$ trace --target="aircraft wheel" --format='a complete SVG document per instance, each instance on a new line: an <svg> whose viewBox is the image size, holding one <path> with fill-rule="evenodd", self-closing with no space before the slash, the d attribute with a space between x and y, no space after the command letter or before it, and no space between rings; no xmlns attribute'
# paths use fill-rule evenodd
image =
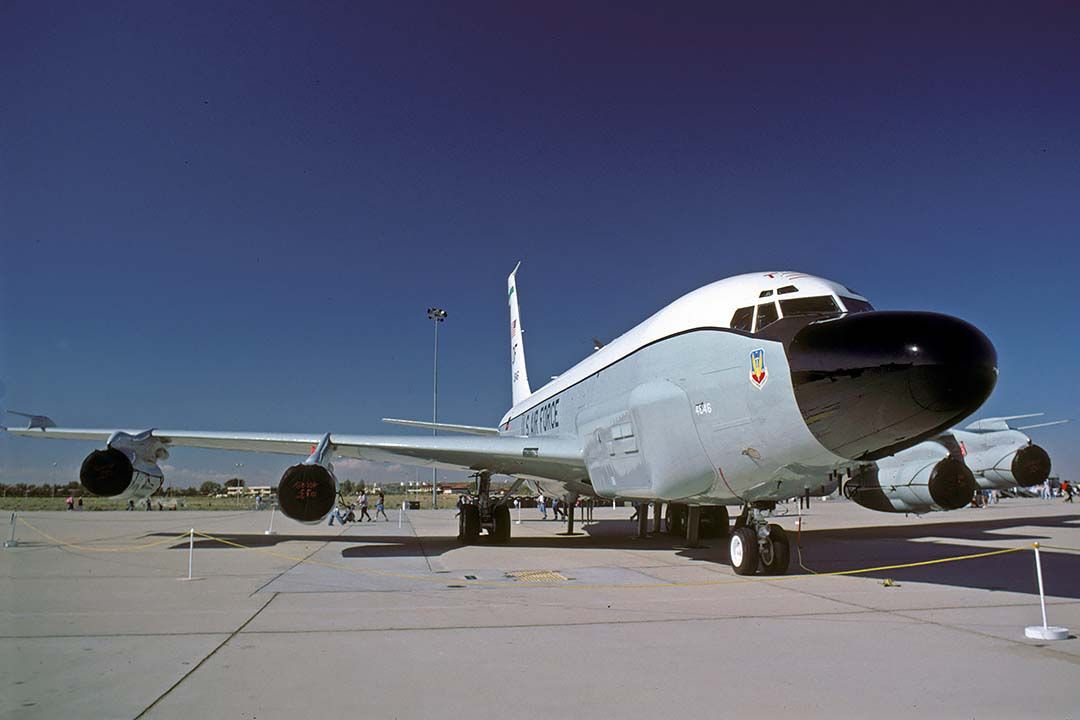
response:
<svg viewBox="0 0 1080 720"><path fill-rule="evenodd" d="M704 509L700 536L704 538L723 538L728 536L730 531L730 520L727 506L711 506Z"/></svg>
<svg viewBox="0 0 1080 720"><path fill-rule="evenodd" d="M790 562L790 544L786 533L783 528L775 524L769 524L768 529L768 537L761 551L761 564L764 573L770 575L782 575L786 573Z"/></svg>
<svg viewBox="0 0 1080 720"><path fill-rule="evenodd" d="M466 544L475 544L479 537L481 529L479 510L478 506L473 504L463 505L461 510L462 516L461 522L462 528L462 541Z"/></svg>
<svg viewBox="0 0 1080 720"><path fill-rule="evenodd" d="M509 506L505 505L500 505L493 509L493 516L494 526L491 538L492 543L503 544L510 542L511 530L511 515Z"/></svg>
<svg viewBox="0 0 1080 720"><path fill-rule="evenodd" d="M669 503L667 507L666 520L666 525L667 533L671 535L678 536L685 535L688 509L685 505L674 503Z"/></svg>
<svg viewBox="0 0 1080 720"><path fill-rule="evenodd" d="M741 575L752 575L756 573L759 565L759 549L756 534L753 529L745 526L737 529L731 536L729 544L729 551L731 564L736 574Z"/></svg>

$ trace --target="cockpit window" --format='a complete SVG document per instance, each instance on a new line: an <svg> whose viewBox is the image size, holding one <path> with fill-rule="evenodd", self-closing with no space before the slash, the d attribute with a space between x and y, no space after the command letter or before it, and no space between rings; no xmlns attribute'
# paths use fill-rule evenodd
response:
<svg viewBox="0 0 1080 720"><path fill-rule="evenodd" d="M820 296L816 297L808 297L780 300L780 306L784 317L807 315L836 315L840 313L840 309L832 296Z"/></svg>
<svg viewBox="0 0 1080 720"><path fill-rule="evenodd" d="M751 331L754 313L754 308L752 306L740 308L734 312L730 324L731 329L739 330L747 332Z"/></svg>
<svg viewBox="0 0 1080 720"><path fill-rule="evenodd" d="M855 313L873 311L874 309L870 303L866 301L848 297L841 297L842 301L846 308L848 313Z"/></svg>
<svg viewBox="0 0 1080 720"><path fill-rule="evenodd" d="M757 312L757 320L756 331L760 332L764 328L776 321L779 317L774 302L768 302L758 305Z"/></svg>
<svg viewBox="0 0 1080 720"><path fill-rule="evenodd" d="M759 293L759 298L769 297L773 295L773 290L771 289L767 289L769 290L764 290Z"/></svg>
<svg viewBox="0 0 1080 720"><path fill-rule="evenodd" d="M778 295L788 294L798 292L798 290L795 286L791 285L787 285L782 287L777 290Z"/></svg>

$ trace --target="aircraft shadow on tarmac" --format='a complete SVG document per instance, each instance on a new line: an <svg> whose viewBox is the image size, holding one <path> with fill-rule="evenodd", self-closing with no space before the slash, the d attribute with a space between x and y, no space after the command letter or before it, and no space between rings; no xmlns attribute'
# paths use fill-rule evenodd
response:
<svg viewBox="0 0 1080 720"><path fill-rule="evenodd" d="M803 565L819 573L925 561L977 553L1000 546L965 541L1007 541L1012 547L1049 540L1050 535L1037 530L1080 527L1080 517L1065 515L896 526L811 530L801 534ZM1033 552L1025 551L983 558L916 567L860 573L861 577L892 579L897 583L918 582L1003 592L1038 594ZM726 539L709 539L699 548L682 547L678 539L661 533L642 539L635 539L636 523L620 520L606 520L584 525L574 536L544 534L513 537L510 548L584 548L622 550L676 550L678 555L692 561L729 564ZM216 534L216 538L248 548L267 548L292 541L342 544L341 558L434 557L461 547L456 538L407 535L357 535L358 525L339 535L293 534ZM1046 593L1051 596L1080 599L1080 555L1046 550L1041 553ZM201 537L195 544L198 549L230 549L230 545ZM793 532L791 574L808 574L799 564ZM188 549L186 541L173 546L178 549Z"/></svg>

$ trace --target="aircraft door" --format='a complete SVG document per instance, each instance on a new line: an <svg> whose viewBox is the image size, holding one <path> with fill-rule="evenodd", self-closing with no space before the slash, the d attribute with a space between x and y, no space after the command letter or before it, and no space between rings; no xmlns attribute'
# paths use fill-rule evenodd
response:
<svg viewBox="0 0 1080 720"><path fill-rule="evenodd" d="M749 459L741 452L750 445L749 440L755 422L748 404L749 383L746 364L711 370L704 370L688 393L691 400L695 430L711 462L721 476L730 483ZM714 494L729 495L733 492L724 482L719 482Z"/></svg>

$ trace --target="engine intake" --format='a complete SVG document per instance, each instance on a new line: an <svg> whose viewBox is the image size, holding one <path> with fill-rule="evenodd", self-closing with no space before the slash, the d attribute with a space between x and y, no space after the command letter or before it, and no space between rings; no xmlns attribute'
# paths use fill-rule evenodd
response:
<svg viewBox="0 0 1080 720"><path fill-rule="evenodd" d="M960 509L970 503L977 488L974 475L962 460L947 456L934 463L921 461L902 464L886 462L893 458L879 461L877 465L863 466L845 486L845 493L850 499L867 508L885 512L910 512L919 513Z"/></svg>
<svg viewBox="0 0 1080 720"><path fill-rule="evenodd" d="M120 495L130 486L135 472L132 464L128 457L118 450L112 447L101 450L94 450L83 461L79 474L80 482L87 491L95 495L112 496Z"/></svg>
<svg viewBox="0 0 1080 720"><path fill-rule="evenodd" d="M80 469L80 482L88 492L95 495L141 499L149 497L161 487L164 481L164 474L157 462L168 457L168 453L161 441L153 437L152 430L134 435L118 431L112 435L105 449L92 451L84 460Z"/></svg>
<svg viewBox="0 0 1080 720"><path fill-rule="evenodd" d="M286 470L278 485L278 502L282 513L295 520L308 523L319 522L333 509L337 492L336 479L331 471L325 467L315 464L297 464Z"/></svg>
<svg viewBox="0 0 1080 720"><path fill-rule="evenodd" d="M1031 444L1017 451L1012 461L1010 468L1013 476L1018 484L1024 487L1030 487L1041 484L1049 477L1051 470L1051 461L1047 452L1038 445Z"/></svg>

